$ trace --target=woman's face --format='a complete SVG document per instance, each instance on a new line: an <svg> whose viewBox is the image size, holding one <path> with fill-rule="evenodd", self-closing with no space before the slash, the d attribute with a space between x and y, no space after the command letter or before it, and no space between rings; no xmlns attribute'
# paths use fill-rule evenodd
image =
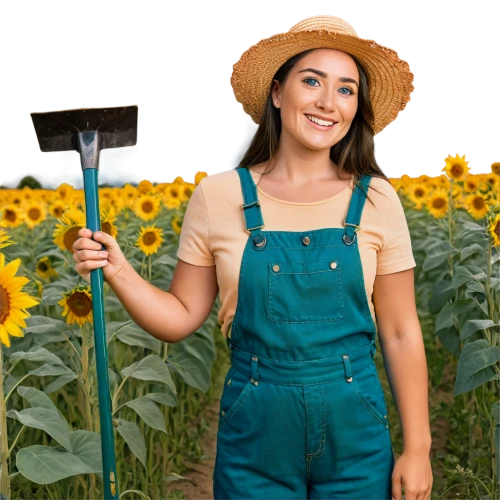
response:
<svg viewBox="0 0 500 500"><path fill-rule="evenodd" d="M291 69L285 82L281 87L278 82L274 80L272 94L274 105L281 110L282 130L305 147L315 150L328 149L337 143L347 134L358 107L358 95L359 73L352 57L346 53L335 49L321 48L310 52ZM310 121L311 116L314 120L321 119L326 120L317 124ZM332 127L331 121L336 122Z"/></svg>

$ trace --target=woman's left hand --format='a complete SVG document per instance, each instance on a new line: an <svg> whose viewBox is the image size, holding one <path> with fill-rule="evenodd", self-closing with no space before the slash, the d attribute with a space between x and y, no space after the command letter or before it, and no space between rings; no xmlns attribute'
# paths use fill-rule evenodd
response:
<svg viewBox="0 0 500 500"><path fill-rule="evenodd" d="M405 500L427 500L430 496L432 489L433 479L429 451L420 451L408 450L403 452L396 462L392 474L392 497L396 500L402 500L402 486L404 489L404 496Z"/></svg>

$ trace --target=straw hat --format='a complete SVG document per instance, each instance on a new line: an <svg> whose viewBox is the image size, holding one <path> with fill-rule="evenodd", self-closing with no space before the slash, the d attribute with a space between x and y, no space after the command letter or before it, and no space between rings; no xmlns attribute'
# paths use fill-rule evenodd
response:
<svg viewBox="0 0 500 500"><path fill-rule="evenodd" d="M369 77L369 93L374 111L374 134L378 133L397 117L399 111L404 109L414 88L412 84L414 76L407 62L400 59L395 51L378 44L374 41L359 38L352 26L342 19L334 16L314 16L302 20L285 33L278 34L262 40L245 51L238 62L233 67L231 82L237 101L241 103L245 112L258 124L264 109L265 102L273 77L282 64L291 57L306 50L316 48L331 48L343 51L355 57L362 65Z"/></svg>

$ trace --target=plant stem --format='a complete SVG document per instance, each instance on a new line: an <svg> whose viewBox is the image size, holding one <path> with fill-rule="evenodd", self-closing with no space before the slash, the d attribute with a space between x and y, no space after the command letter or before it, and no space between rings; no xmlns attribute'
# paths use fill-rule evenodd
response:
<svg viewBox="0 0 500 500"><path fill-rule="evenodd" d="M11 497L10 492L10 487L8 465L8 460L9 454L6 415L6 403L4 398L3 385L3 348L0 342L0 434L1 432L0 441L0 464L1 468L0 473L0 494L8 499Z"/></svg>

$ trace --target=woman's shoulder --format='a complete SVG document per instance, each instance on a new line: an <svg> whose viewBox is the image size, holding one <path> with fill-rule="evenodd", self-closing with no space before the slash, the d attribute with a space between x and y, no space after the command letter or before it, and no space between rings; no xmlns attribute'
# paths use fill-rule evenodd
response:
<svg viewBox="0 0 500 500"><path fill-rule="evenodd" d="M202 180L202 187L204 196L207 203L215 202L220 205L227 201L227 203L234 203L238 204L241 197L241 187L239 174L236 169L231 169L205 176Z"/></svg>

